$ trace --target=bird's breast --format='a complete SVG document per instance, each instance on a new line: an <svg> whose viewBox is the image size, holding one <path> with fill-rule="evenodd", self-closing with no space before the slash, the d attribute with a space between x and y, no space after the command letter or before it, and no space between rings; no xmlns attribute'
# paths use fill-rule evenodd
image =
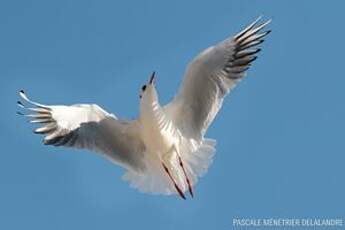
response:
<svg viewBox="0 0 345 230"><path fill-rule="evenodd" d="M169 151L174 144L178 144L180 137L179 133L177 129L171 120L167 118L163 110L157 109L150 112L143 113L141 117L142 129L142 138L144 141L146 147L150 152L154 152L159 154L163 154Z"/></svg>

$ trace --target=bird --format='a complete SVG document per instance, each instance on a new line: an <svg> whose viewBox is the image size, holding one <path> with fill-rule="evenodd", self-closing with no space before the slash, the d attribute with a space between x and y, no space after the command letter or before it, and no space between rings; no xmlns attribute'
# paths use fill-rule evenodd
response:
<svg viewBox="0 0 345 230"><path fill-rule="evenodd" d="M29 122L40 126L34 129L34 133L44 135L43 141L45 145L68 147L93 151L98 153L114 163L124 168L125 172L121 179L128 182L130 186L144 193L168 195L175 195L185 199L189 192L191 198L194 197L196 185L200 177L206 173L213 160L216 149L216 140L205 137L207 131L222 106L223 101L228 94L246 75L247 71L261 50L260 45L271 31L265 28L272 20L264 20L260 16L237 34L207 48L196 56L187 66L182 83L178 92L172 100L165 105L160 105L156 84L156 72L152 73L147 82L140 90L140 108L138 118L131 120L120 119L115 115L106 111L96 104L48 105L32 101L23 90L19 91L20 100L16 102L20 108L18 114L27 117Z"/></svg>

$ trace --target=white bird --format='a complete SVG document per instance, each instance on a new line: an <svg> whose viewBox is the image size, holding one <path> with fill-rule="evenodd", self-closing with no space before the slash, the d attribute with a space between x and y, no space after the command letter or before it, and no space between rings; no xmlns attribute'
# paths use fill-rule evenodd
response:
<svg viewBox="0 0 345 230"><path fill-rule="evenodd" d="M270 30L262 32L263 29L271 20L260 23L261 16L236 35L208 48L195 57L186 69L185 76L179 92L171 102L164 106L160 105L155 87L155 73L153 73L148 83L142 87L140 98L140 114L137 120L128 121L120 120L114 115L107 112L97 105L93 104L57 105L46 105L31 101L21 89L20 94L22 99L32 107L28 107L18 100L18 105L22 108L34 112L30 114L18 113L29 118L31 123L43 124L33 132L45 135L43 142L48 145L71 147L90 150L100 153L108 159L126 169L123 179L142 192L158 194L179 194L184 200L187 190L193 198L193 188L196 184L199 177L206 173L214 155L216 141L204 137L209 126L222 106L223 99L236 84L245 76L245 72L256 58L256 54L260 51L259 45Z"/></svg>

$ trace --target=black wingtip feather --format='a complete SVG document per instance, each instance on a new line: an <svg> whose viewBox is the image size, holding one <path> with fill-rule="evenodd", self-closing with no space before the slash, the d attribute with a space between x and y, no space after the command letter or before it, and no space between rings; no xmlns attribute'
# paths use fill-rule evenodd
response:
<svg viewBox="0 0 345 230"><path fill-rule="evenodd" d="M258 48L257 50L251 53L251 55L253 55L259 53L261 50L261 48Z"/></svg>
<svg viewBox="0 0 345 230"><path fill-rule="evenodd" d="M264 39L260 39L262 40L259 40L247 43L248 44L241 44L238 48L238 50L243 50L258 46L259 45L264 42Z"/></svg>
<svg viewBox="0 0 345 230"><path fill-rule="evenodd" d="M254 55L260 52L261 50L261 48L258 48L250 52L243 52L245 53L238 52L233 55L233 58L236 59L240 59L245 57Z"/></svg>
<svg viewBox="0 0 345 230"><path fill-rule="evenodd" d="M24 107L24 105L21 101L17 101L17 104L23 107Z"/></svg>
<svg viewBox="0 0 345 230"><path fill-rule="evenodd" d="M45 140L43 140L43 144L46 145L53 145L58 142L63 138L63 136L59 136L51 139Z"/></svg>
<svg viewBox="0 0 345 230"><path fill-rule="evenodd" d="M243 73L249 69L250 68L250 64L248 67L244 68L242 69L244 70L238 71L229 71L234 74L239 74ZM241 77L242 76L238 77L241 78Z"/></svg>
<svg viewBox="0 0 345 230"><path fill-rule="evenodd" d="M60 140L55 143L54 142L54 146L62 146L68 143L72 135L71 133L67 135L62 137Z"/></svg>
<svg viewBox="0 0 345 230"><path fill-rule="evenodd" d="M234 37L234 39L238 41L240 38L241 40L241 37L256 26L261 19L262 17L261 15L255 19L252 23Z"/></svg>
<svg viewBox="0 0 345 230"><path fill-rule="evenodd" d="M40 132L42 131L39 132L35 130L33 130L33 133L36 134L45 134L47 132Z"/></svg>
<svg viewBox="0 0 345 230"><path fill-rule="evenodd" d="M251 59L244 61L241 60L243 59L235 60L233 63L233 67L243 67L247 66L249 67L253 61L255 61L257 58L257 56L253 56Z"/></svg>

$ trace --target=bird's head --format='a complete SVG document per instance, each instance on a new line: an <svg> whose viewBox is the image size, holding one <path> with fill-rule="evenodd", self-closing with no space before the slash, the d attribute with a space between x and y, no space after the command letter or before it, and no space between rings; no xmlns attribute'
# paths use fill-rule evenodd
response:
<svg viewBox="0 0 345 230"><path fill-rule="evenodd" d="M155 100L157 100L157 93L155 87L155 72L153 72L150 77L148 83L142 86L140 96L141 102L152 102Z"/></svg>

